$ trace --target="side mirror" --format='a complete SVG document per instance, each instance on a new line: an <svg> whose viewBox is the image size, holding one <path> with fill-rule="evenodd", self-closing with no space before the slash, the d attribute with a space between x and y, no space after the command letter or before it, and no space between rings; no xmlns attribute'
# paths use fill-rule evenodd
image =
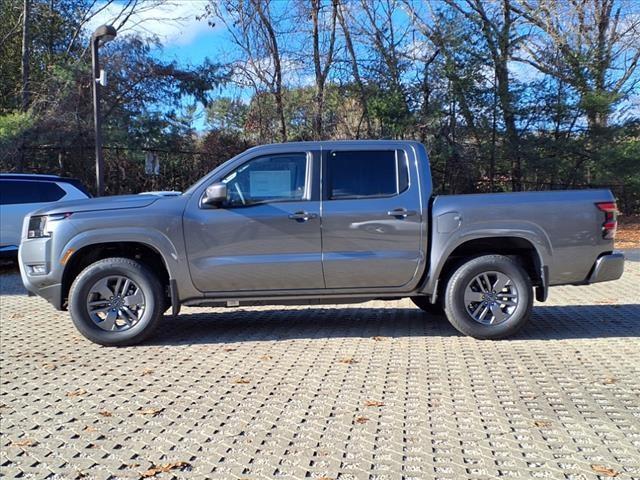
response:
<svg viewBox="0 0 640 480"><path fill-rule="evenodd" d="M227 185L223 183L215 183L207 187L204 196L202 200L202 205L215 206L213 207L219 206L227 200Z"/></svg>

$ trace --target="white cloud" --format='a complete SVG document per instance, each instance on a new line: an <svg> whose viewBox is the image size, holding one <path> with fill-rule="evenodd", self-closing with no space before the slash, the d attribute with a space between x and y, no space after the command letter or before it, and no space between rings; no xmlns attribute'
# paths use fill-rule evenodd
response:
<svg viewBox="0 0 640 480"><path fill-rule="evenodd" d="M135 33L143 37L157 36L164 45L188 45L199 35L211 29L206 19L198 19L205 11L205 7L209 2L205 0L142 0L135 11L120 30L119 34ZM105 2L100 2L94 7L94 11L100 11L86 24L86 28L89 33L98 26L104 24L113 24L117 27L129 12L122 12L126 4L118 0L105 6Z"/></svg>

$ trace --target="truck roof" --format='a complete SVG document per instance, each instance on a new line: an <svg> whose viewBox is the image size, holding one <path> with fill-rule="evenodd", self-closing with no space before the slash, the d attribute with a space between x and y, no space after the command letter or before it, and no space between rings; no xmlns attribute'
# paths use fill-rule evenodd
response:
<svg viewBox="0 0 640 480"><path fill-rule="evenodd" d="M316 145L329 148L336 146L346 146L344 145L356 146L360 145L365 146L375 146L387 144L396 144L403 143L401 144L421 145L420 142L413 140L389 139L377 139L375 140L329 140L307 141L286 142L282 143L263 144L258 147L272 146L281 146L285 145L290 146L294 146L307 147L311 145Z"/></svg>

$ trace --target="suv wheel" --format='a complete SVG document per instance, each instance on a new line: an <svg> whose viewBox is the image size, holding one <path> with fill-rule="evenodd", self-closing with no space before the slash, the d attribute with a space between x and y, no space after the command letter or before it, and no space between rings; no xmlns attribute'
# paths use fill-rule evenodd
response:
<svg viewBox="0 0 640 480"><path fill-rule="evenodd" d="M512 259L499 255L486 255L466 262L454 272L447 285L445 296L445 312L452 325L462 333L480 339L499 339L513 334L525 324L532 310L533 296L531 281L525 270Z"/></svg>
<svg viewBox="0 0 640 480"><path fill-rule="evenodd" d="M144 265L134 260L126 258L108 258L96 262L84 269L72 284L69 296L69 308L73 322L82 335L93 342L107 346L122 346L136 344L149 337L160 321L164 308L164 297L162 287L156 276Z"/></svg>

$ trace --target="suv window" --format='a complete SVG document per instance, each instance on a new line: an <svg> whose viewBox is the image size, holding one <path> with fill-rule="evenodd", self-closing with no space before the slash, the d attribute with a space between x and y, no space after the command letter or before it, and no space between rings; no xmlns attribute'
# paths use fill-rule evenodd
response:
<svg viewBox="0 0 640 480"><path fill-rule="evenodd" d="M407 189L409 183L407 161L405 153L401 150L369 151L329 151L328 160L329 199L347 199L390 196L395 195Z"/></svg>
<svg viewBox="0 0 640 480"><path fill-rule="evenodd" d="M249 161L225 177L222 181L228 188L228 206L244 206L259 203L265 203L285 201L301 200L307 197L306 190L309 164L306 153L287 154L264 156Z"/></svg>
<svg viewBox="0 0 640 480"><path fill-rule="evenodd" d="M53 202L62 198L66 192L56 184L51 182L20 181L18 180L0 180L0 204L17 204L38 203Z"/></svg>

